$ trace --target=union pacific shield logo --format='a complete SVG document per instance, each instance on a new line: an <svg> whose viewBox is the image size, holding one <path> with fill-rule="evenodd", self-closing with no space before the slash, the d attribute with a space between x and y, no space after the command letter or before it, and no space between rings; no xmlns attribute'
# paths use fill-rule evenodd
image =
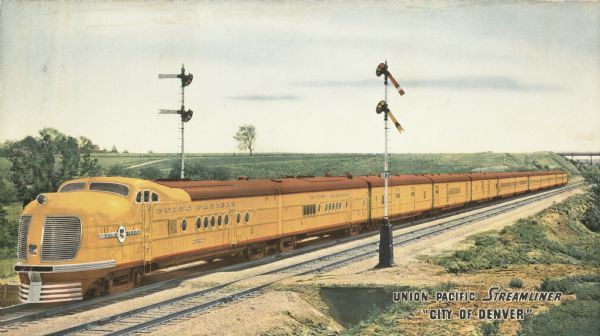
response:
<svg viewBox="0 0 600 336"><path fill-rule="evenodd" d="M121 225L118 229L117 232L117 238L120 243L122 243L125 241L127 234L125 227Z"/></svg>

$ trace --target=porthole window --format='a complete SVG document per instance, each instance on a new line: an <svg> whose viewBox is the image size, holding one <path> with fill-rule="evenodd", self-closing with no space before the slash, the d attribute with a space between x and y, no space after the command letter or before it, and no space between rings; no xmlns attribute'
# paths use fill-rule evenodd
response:
<svg viewBox="0 0 600 336"><path fill-rule="evenodd" d="M211 216L211 221L210 219L211 227L213 227L215 226L215 217L213 216Z"/></svg>
<svg viewBox="0 0 600 336"><path fill-rule="evenodd" d="M240 213L237 213L236 218L236 222L239 224L241 220L241 216Z"/></svg>
<svg viewBox="0 0 600 336"><path fill-rule="evenodd" d="M204 228L207 229L209 225L209 221L208 217L204 217Z"/></svg>
<svg viewBox="0 0 600 336"><path fill-rule="evenodd" d="M199 216L196 221L196 228L197 230L201 229L202 223L201 219Z"/></svg>
<svg viewBox="0 0 600 336"><path fill-rule="evenodd" d="M181 224L182 233L183 232L185 232L187 228L187 223L186 219L182 219Z"/></svg>
<svg viewBox="0 0 600 336"><path fill-rule="evenodd" d="M229 222L228 217L227 213L224 217L224 225L228 225L228 220Z"/></svg>
<svg viewBox="0 0 600 336"><path fill-rule="evenodd" d="M244 218L245 219L245 223L248 223L250 219L250 215L247 211Z"/></svg>
<svg viewBox="0 0 600 336"><path fill-rule="evenodd" d="M159 201L159 197L158 194L157 194L153 192L152 195L152 202L157 202Z"/></svg>
<svg viewBox="0 0 600 336"><path fill-rule="evenodd" d="M136 198L136 202L140 203L142 200L142 193L141 191L137 193Z"/></svg>
<svg viewBox="0 0 600 336"><path fill-rule="evenodd" d="M217 222L218 226L221 226L222 222L222 216L220 215L218 215Z"/></svg>

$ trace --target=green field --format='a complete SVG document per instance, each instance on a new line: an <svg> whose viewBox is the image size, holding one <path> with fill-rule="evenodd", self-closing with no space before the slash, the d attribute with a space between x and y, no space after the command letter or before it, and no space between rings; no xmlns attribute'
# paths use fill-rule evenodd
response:
<svg viewBox="0 0 600 336"><path fill-rule="evenodd" d="M207 170L222 169L227 177L247 176L251 178L279 178L287 176L306 176L341 175L348 172L354 175L380 174L383 166L383 158L381 154L303 154L281 153L266 153L250 156L244 154L234 156L230 154L186 154L186 164L190 167L198 165ZM563 157L550 152L522 153L515 154L487 152L483 153L457 154L391 154L391 173L446 173L516 171L563 168L573 176L579 173L576 167ZM165 178L178 160L177 154L125 154L103 153L94 155L98 160L102 168L107 171L111 166L120 165L127 167L134 165L148 163L143 166L129 169L133 175L142 168L153 167L159 169Z"/></svg>

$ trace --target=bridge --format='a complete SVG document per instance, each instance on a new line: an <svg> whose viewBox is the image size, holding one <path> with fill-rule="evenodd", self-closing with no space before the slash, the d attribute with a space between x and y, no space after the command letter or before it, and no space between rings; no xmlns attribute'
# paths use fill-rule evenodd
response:
<svg viewBox="0 0 600 336"><path fill-rule="evenodd" d="M556 153L562 156L569 157L570 157L572 161L575 157L589 157L590 159L590 165L594 164L593 163L593 157L596 156L596 157L600 156L600 152L558 152Z"/></svg>

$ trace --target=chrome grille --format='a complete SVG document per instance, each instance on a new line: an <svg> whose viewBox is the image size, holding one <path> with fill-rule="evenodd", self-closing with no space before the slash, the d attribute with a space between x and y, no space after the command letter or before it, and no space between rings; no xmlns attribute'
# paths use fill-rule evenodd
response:
<svg viewBox="0 0 600 336"><path fill-rule="evenodd" d="M68 216L57 216L53 217L47 217L44 224L43 237L41 251L41 261L53 261L70 260L74 258L78 251L81 238L81 223L79 218Z"/></svg>
<svg viewBox="0 0 600 336"><path fill-rule="evenodd" d="M18 244L17 253L19 259L26 259L27 251L27 238L30 224L31 220L31 216L22 216L21 218L18 235Z"/></svg>

